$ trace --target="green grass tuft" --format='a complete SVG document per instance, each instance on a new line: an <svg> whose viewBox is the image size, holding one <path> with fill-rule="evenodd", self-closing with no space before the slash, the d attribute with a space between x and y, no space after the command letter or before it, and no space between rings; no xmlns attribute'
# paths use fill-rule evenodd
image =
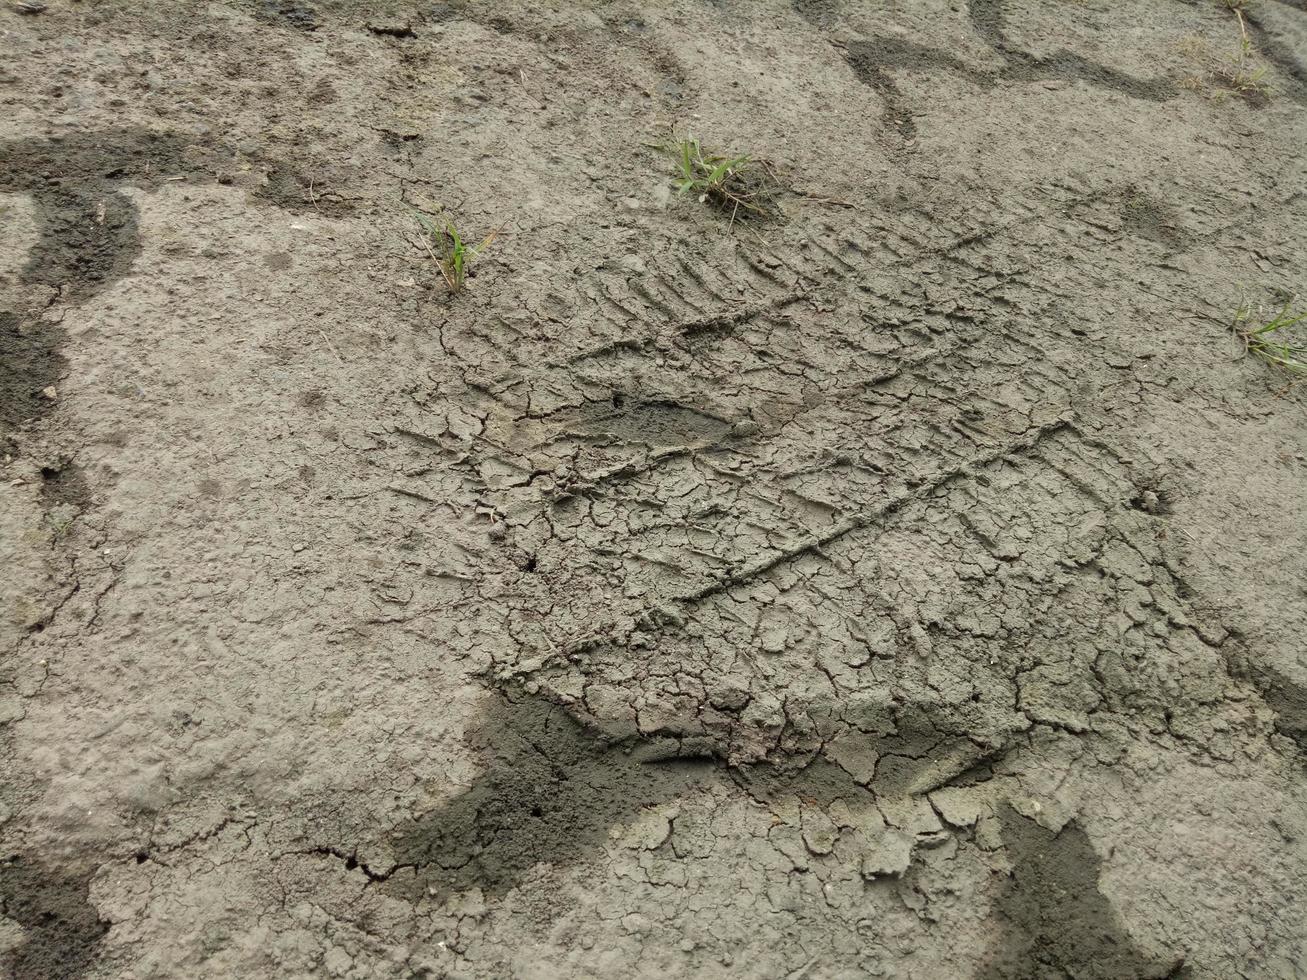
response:
<svg viewBox="0 0 1307 980"><path fill-rule="evenodd" d="M681 195L693 195L702 203L709 204L730 215L733 221L744 217L766 218L774 216L780 187L777 175L773 167L765 161L745 155L729 155L705 150L698 139L691 136L658 147L673 159L675 166L674 186Z"/></svg>
<svg viewBox="0 0 1307 980"><path fill-rule="evenodd" d="M466 243L452 220L446 217L440 224L420 212L415 215L422 228L421 244L440 270L451 295L456 295L463 290L470 267L491 244L503 228L497 229L486 236L479 244L473 245Z"/></svg>
<svg viewBox="0 0 1307 980"><path fill-rule="evenodd" d="M1230 59L1230 64L1214 73L1216 80L1230 90L1253 100L1264 100L1270 95L1270 88L1264 80L1267 68L1255 64L1255 50L1249 33L1245 16L1249 0L1224 0L1224 6L1236 15L1240 31L1240 46L1237 54Z"/></svg>
<svg viewBox="0 0 1307 980"><path fill-rule="evenodd" d="M1295 314L1291 313L1293 300L1289 299L1273 319L1260 326L1253 326L1252 311L1246 302L1240 304L1233 322L1233 330L1244 346L1245 351L1273 364L1297 374L1307 375L1307 326L1297 327L1307 321L1307 310Z"/></svg>

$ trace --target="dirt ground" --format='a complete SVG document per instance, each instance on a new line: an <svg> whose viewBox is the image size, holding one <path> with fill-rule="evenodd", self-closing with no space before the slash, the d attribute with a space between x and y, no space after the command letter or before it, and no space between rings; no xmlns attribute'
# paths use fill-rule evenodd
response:
<svg viewBox="0 0 1307 980"><path fill-rule="evenodd" d="M1307 282L1307 2L1297 0L989 0L622 0L366 3L341 0L5 0L0 22L0 962L13 978L333 977L1307 978L1307 384L1243 351L1230 326L1241 302L1265 320ZM734 220L675 192L661 143L673 131L775 162L786 189L772 220ZM440 205L474 238L504 226L457 297L416 242L415 213Z"/></svg>

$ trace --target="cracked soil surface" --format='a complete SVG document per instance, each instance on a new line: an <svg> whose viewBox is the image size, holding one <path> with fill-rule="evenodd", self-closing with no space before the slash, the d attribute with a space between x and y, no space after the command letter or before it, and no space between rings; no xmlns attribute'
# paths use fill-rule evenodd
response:
<svg viewBox="0 0 1307 980"><path fill-rule="evenodd" d="M1307 978L1307 386L1242 351L1229 326L1240 299L1269 312L1307 284L1307 9L1302 0L1261 0L1237 15L1221 0L629 0L355 3L338 0L55 0L0 8L0 961L12 978L280 977L1205 978ZM777 219L736 221L674 194L659 143L673 124L709 145L774 161L786 184ZM504 227L456 298L415 243L413 213L440 203L471 238ZM1242 15L1260 83L1232 88Z"/></svg>

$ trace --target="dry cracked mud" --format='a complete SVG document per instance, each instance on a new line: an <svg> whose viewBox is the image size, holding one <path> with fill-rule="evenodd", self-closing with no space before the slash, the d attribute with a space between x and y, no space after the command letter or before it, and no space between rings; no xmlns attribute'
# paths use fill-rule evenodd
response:
<svg viewBox="0 0 1307 980"><path fill-rule="evenodd" d="M1299 0L1261 0L1236 13L1222 0L672 0L636 3L52 0L0 7L0 959L13 978L208 977L1307 978L1307 385L1244 352L1230 326L1240 302L1269 315L1307 283L1307 7ZM671 130L774 161L785 187L776 219L738 221L674 194L660 144ZM415 241L415 214L441 204L471 238L503 228L456 298Z"/></svg>

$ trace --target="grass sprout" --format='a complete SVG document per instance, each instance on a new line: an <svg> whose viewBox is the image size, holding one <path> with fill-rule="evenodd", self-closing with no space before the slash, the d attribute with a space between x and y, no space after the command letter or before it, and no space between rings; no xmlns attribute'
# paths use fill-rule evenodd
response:
<svg viewBox="0 0 1307 980"><path fill-rule="evenodd" d="M466 243L453 221L446 217L439 224L428 216L419 212L416 216L422 228L421 244L440 270L451 295L456 295L463 290L470 267L492 243L502 230L502 226L491 232L476 245Z"/></svg>
<svg viewBox="0 0 1307 980"><path fill-rule="evenodd" d="M1244 301L1236 312L1232 328L1244 347L1245 351L1273 364L1297 374L1307 375L1307 326L1291 329L1307 321L1307 309L1295 314L1291 312L1293 300L1289 299L1273 319L1263 325L1255 326L1251 308Z"/></svg>
<svg viewBox="0 0 1307 980"><path fill-rule="evenodd" d="M729 155L705 150L697 138L691 136L670 142L659 147L673 159L676 171L673 185L681 195L693 195L702 203L709 204L731 215L732 224L738 218L748 217L765 218L776 215L776 201L779 191L779 181L775 169L766 161L746 155Z"/></svg>
<svg viewBox="0 0 1307 980"><path fill-rule="evenodd" d="M1266 73L1266 66L1255 66L1254 62L1256 53L1249 33L1245 14L1249 0L1224 0L1224 4L1237 18L1240 31L1240 45L1238 53L1231 60L1231 64L1214 73L1218 81L1234 92L1253 97L1265 97L1269 92L1269 87L1263 80Z"/></svg>
<svg viewBox="0 0 1307 980"><path fill-rule="evenodd" d="M73 528L75 516L66 514L50 514L48 518L52 541L57 542L67 537Z"/></svg>

